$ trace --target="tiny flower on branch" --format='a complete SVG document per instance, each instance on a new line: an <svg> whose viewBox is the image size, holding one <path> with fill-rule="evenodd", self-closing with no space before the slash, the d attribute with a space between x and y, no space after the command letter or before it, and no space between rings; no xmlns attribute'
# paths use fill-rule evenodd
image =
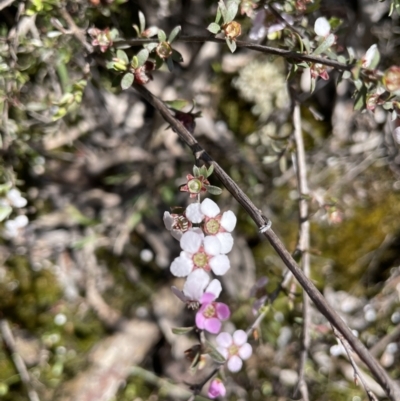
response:
<svg viewBox="0 0 400 401"><path fill-rule="evenodd" d="M213 334L217 334L221 329L222 325L221 321L227 320L230 316L230 312L229 308L226 304L218 302L213 302L216 298L214 294L205 292L200 301L201 305L202 305L196 315L196 326L200 329L205 330Z"/></svg>
<svg viewBox="0 0 400 401"><path fill-rule="evenodd" d="M210 235L214 235L221 241L221 253L225 254L231 251L233 244L233 238L230 232L232 232L236 225L237 220L235 214L231 211L227 211L220 215L220 209L216 203L210 199L206 198L201 204L195 203L188 206L185 213L189 221L196 224L203 222L203 229L206 234Z"/></svg>
<svg viewBox="0 0 400 401"><path fill-rule="evenodd" d="M201 175L196 177L190 174L186 175L187 183L181 186L180 189L181 192L189 192L191 198L194 198L202 192L206 192L207 191L207 187L205 187L210 185L209 181L203 176Z"/></svg>
<svg viewBox="0 0 400 401"><path fill-rule="evenodd" d="M324 80L329 80L329 75L327 71L327 67L324 65L317 63L313 63L310 67L311 78L314 79L318 78L319 77L323 79Z"/></svg>
<svg viewBox="0 0 400 401"><path fill-rule="evenodd" d="M232 21L222 26L222 30L224 33L226 38L227 38L231 40L236 40L239 35L240 37L241 33L241 24L235 21Z"/></svg>
<svg viewBox="0 0 400 401"><path fill-rule="evenodd" d="M208 397L212 399L214 399L218 397L224 397L226 393L226 389L221 379L217 378L211 381L208 391Z"/></svg>
<svg viewBox="0 0 400 401"><path fill-rule="evenodd" d="M242 360L247 360L252 354L252 349L251 345L247 341L247 335L245 331L241 330L238 330L234 332L233 336L227 332L223 332L219 334L216 338L217 348L218 352L227 360L227 365L228 369L232 372L237 372L241 369L243 364Z"/></svg>
<svg viewBox="0 0 400 401"><path fill-rule="evenodd" d="M390 92L395 92L400 91L400 67L398 66L391 66L391 67L387 69L384 73L383 79L383 83L386 89Z"/></svg>
<svg viewBox="0 0 400 401"><path fill-rule="evenodd" d="M230 268L230 263L228 258L226 255L220 254L221 246L220 241L214 236L210 236L204 237L204 235L192 231L188 231L182 235L180 242L181 247L183 250L179 257L175 258L170 267L172 274L178 277L185 277L197 269L202 269L208 272L212 270L215 275L224 275Z"/></svg>
<svg viewBox="0 0 400 401"><path fill-rule="evenodd" d="M92 40L91 44L94 46L98 46L99 47L101 52L103 53L107 51L107 49L111 47L113 43L113 39L115 39L116 33L114 30L112 31L108 28L101 30L97 28L93 27L94 28L90 28L87 32L91 36Z"/></svg>
<svg viewBox="0 0 400 401"><path fill-rule="evenodd" d="M380 54L376 44L373 44L367 51L365 55L362 57L361 62L361 67L363 68L372 70L376 68L379 63L380 59Z"/></svg>

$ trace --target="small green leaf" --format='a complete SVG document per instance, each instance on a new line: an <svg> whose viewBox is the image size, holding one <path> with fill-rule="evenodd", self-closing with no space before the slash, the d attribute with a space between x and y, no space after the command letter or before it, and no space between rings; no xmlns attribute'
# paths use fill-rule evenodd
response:
<svg viewBox="0 0 400 401"><path fill-rule="evenodd" d="M199 177L201 175L200 170L200 168L194 165L193 168L193 173L194 177Z"/></svg>
<svg viewBox="0 0 400 401"><path fill-rule="evenodd" d="M214 165L212 163L207 171L207 173L206 177L208 178L213 173L214 169Z"/></svg>
<svg viewBox="0 0 400 401"><path fill-rule="evenodd" d="M218 9L220 12L222 16L224 22L226 22L226 18L227 10L225 4L223 0L220 0L218 3Z"/></svg>
<svg viewBox="0 0 400 401"><path fill-rule="evenodd" d="M318 55L323 53L328 49L334 44L336 39L335 36L336 35L330 34L314 51L312 54L314 55Z"/></svg>
<svg viewBox="0 0 400 401"><path fill-rule="evenodd" d="M230 38L226 38L226 42L231 52L234 53L236 49L237 46L235 41L233 40L228 39Z"/></svg>
<svg viewBox="0 0 400 401"><path fill-rule="evenodd" d="M146 22L144 14L140 11L139 10L138 17L139 15L139 19L140 33L141 33L145 30Z"/></svg>
<svg viewBox="0 0 400 401"><path fill-rule="evenodd" d="M177 335L184 335L189 333L194 330L195 327L193 326L191 327L182 327L172 328L172 332Z"/></svg>
<svg viewBox="0 0 400 401"><path fill-rule="evenodd" d="M208 353L213 360L218 363L222 364L226 362L226 360L218 351L214 346L213 344L208 341L206 341L206 343L208 347L209 348Z"/></svg>
<svg viewBox="0 0 400 401"><path fill-rule="evenodd" d="M167 39L165 32L163 30L159 30L157 34L158 38L160 42L165 42Z"/></svg>
<svg viewBox="0 0 400 401"><path fill-rule="evenodd" d="M214 23L209 24L209 27L208 25L207 30L214 34L216 34L221 31L220 25L214 22Z"/></svg>
<svg viewBox="0 0 400 401"><path fill-rule="evenodd" d="M134 80L134 75L131 73L129 72L125 74L121 80L121 88L124 90L128 89L133 84Z"/></svg>
<svg viewBox="0 0 400 401"><path fill-rule="evenodd" d="M181 30L181 26L178 26L174 28L170 34L168 38L168 42L171 43L172 43L179 34Z"/></svg>
<svg viewBox="0 0 400 401"><path fill-rule="evenodd" d="M181 110L185 107L189 105L190 102L188 100L184 99L178 99L170 101L165 101L163 102L169 106L169 107L174 109L177 110Z"/></svg>
<svg viewBox="0 0 400 401"><path fill-rule="evenodd" d="M180 53L174 49L172 49L172 54L171 56L172 60L178 63L183 62L183 58L181 54L182 53Z"/></svg>
<svg viewBox="0 0 400 401"><path fill-rule="evenodd" d="M174 69L174 63L171 57L170 57L166 60L167 66L169 71L172 72Z"/></svg>
<svg viewBox="0 0 400 401"><path fill-rule="evenodd" d="M106 68L109 69L114 69L114 62L112 61L108 61L106 64Z"/></svg>
<svg viewBox="0 0 400 401"><path fill-rule="evenodd" d="M0 203L0 222L4 220L10 215L12 211L12 207L8 205L1 205Z"/></svg>
<svg viewBox="0 0 400 401"><path fill-rule="evenodd" d="M221 14L220 8L218 6L217 11L215 22L217 24L219 24L219 22L221 18L222 15Z"/></svg>
<svg viewBox="0 0 400 401"><path fill-rule="evenodd" d="M306 50L306 53L309 54L311 53L311 45L309 39L305 37L303 37L302 40L302 42Z"/></svg>
<svg viewBox="0 0 400 401"><path fill-rule="evenodd" d="M126 64L130 63L129 62L128 56L127 55L124 51L119 49L116 54L117 54L117 58L122 61Z"/></svg>
<svg viewBox="0 0 400 401"><path fill-rule="evenodd" d="M202 165L204 166L201 166L200 171L200 175L204 177L207 177L207 170L206 166Z"/></svg>
<svg viewBox="0 0 400 401"><path fill-rule="evenodd" d="M227 10L224 21L226 23L232 22L235 17L238 11L239 4L235 1L229 1L228 3Z"/></svg>
<svg viewBox="0 0 400 401"><path fill-rule="evenodd" d="M350 79L351 77L351 72L349 71L344 71L342 75L342 78L345 79Z"/></svg>
<svg viewBox="0 0 400 401"><path fill-rule="evenodd" d="M363 110L366 106L366 99L367 89L364 85L357 93L354 105L354 110L357 111Z"/></svg>
<svg viewBox="0 0 400 401"><path fill-rule="evenodd" d="M149 56L149 51L147 49L143 49L135 56L137 57L138 65L139 66L143 66L147 60Z"/></svg>
<svg viewBox="0 0 400 401"><path fill-rule="evenodd" d="M138 58L137 56L133 56L131 62L131 66L134 70L135 69L139 67L139 63Z"/></svg>
<svg viewBox="0 0 400 401"><path fill-rule="evenodd" d="M153 51L158 45L157 43L150 43L143 46L149 51L149 53Z"/></svg>
<svg viewBox="0 0 400 401"><path fill-rule="evenodd" d="M210 185L209 186L205 186L208 192L213 195L220 195L222 193L222 189L218 187Z"/></svg>

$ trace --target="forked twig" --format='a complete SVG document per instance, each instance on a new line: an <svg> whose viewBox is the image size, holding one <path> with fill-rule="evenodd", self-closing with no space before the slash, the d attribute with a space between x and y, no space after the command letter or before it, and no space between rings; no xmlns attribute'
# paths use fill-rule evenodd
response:
<svg viewBox="0 0 400 401"><path fill-rule="evenodd" d="M272 246L309 296L318 309L335 328L339 331L352 347L354 351L367 366L377 381L385 391L388 396L392 401L396 401L400 400L400 388L397 384L371 355L361 341L353 334L349 328L329 304L311 281L305 275L281 241L271 228L262 233L269 241ZM267 222L260 211L239 187L199 144L190 132L177 120L173 116L166 105L143 86L135 84L134 87L146 100L156 108L165 120L178 135L191 149L197 161L202 161L208 165L213 165L215 174L225 187L246 211L256 224L258 228L264 227Z"/></svg>

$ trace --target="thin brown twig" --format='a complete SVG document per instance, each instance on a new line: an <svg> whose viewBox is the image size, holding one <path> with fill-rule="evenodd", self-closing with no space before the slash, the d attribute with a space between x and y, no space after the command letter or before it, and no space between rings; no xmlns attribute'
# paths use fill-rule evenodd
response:
<svg viewBox="0 0 400 401"><path fill-rule="evenodd" d="M328 303L312 282L305 275L281 241L272 229L263 230L263 235L267 238L272 246L306 292L319 310L334 327L339 331L352 347L354 351L367 366L377 381L382 387L388 396L392 401L396 401L400 400L400 386L395 382L372 356L362 342L354 335L346 324ZM143 86L134 84L134 88L152 105L156 108L165 120L178 135L191 149L195 157L196 161L202 161L208 165L213 165L215 174L221 182L238 202L246 211L260 229L266 226L267 222L260 211L240 188L200 145L190 132L177 120L173 116L166 105Z"/></svg>
<svg viewBox="0 0 400 401"><path fill-rule="evenodd" d="M297 248L301 254L301 266L305 275L309 280L310 274L310 256L309 252L310 244L310 225L308 213L308 204L307 197L309 193L307 178L307 172L306 157L302 132L300 106L297 102L294 105L293 115L294 133L294 138L296 146L295 163L297 178L299 197L298 206L299 204L299 232ZM307 384L305 378L305 368L308 356L310 341L310 330L311 319L310 310L310 301L307 293L303 290L303 312L302 335L302 343L299 366L299 379L295 394L300 391L304 401L308 401L309 397Z"/></svg>
<svg viewBox="0 0 400 401"><path fill-rule="evenodd" d="M0 331L5 345L7 349L10 354L12 361L26 389L29 401L40 401L39 397L36 391L34 390L30 375L23 359L17 350L15 340L8 322L6 319L0 319Z"/></svg>
<svg viewBox="0 0 400 401"><path fill-rule="evenodd" d="M370 401L379 401L375 395L369 387L364 379L362 374L352 355L352 350L345 338L333 327L333 331L335 335L341 343L348 357L349 361L353 368L354 372L354 380L356 384L358 381L361 383Z"/></svg>
<svg viewBox="0 0 400 401"><path fill-rule="evenodd" d="M352 69L353 65L351 64L344 64L333 60L320 57L277 48L238 40L236 41L237 47L245 48L263 53L280 56L290 60L310 62L313 63L317 63L335 68L335 69L343 71ZM180 36L174 41L194 43L213 42L224 44L226 42L224 38L217 38L213 36ZM128 39L115 42L115 46L123 45L140 46L149 43L158 43L157 39Z"/></svg>

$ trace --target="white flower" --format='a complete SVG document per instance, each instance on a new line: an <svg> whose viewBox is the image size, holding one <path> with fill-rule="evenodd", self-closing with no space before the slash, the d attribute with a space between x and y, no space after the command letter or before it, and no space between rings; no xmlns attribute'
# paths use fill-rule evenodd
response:
<svg viewBox="0 0 400 401"><path fill-rule="evenodd" d="M16 219L6 221L5 224L5 233L8 237L12 238L18 236L19 230L27 226L29 222L28 218L24 215L20 215L15 218Z"/></svg>
<svg viewBox="0 0 400 401"><path fill-rule="evenodd" d="M179 257L175 258L170 267L172 274L178 277L186 277L193 271L197 269L203 269L208 273L211 269L215 275L224 275L230 267L228 256L220 254L221 246L219 239L214 236L207 236L207 237L194 231L188 231L182 235L180 242L181 247L183 250Z"/></svg>
<svg viewBox="0 0 400 401"><path fill-rule="evenodd" d="M363 58L362 59L362 67L365 68L369 68L373 63L376 64L377 64L377 61L376 60L379 60L380 56L379 51L376 44L373 44L367 51Z"/></svg>
<svg viewBox="0 0 400 401"><path fill-rule="evenodd" d="M251 345L247 341L247 334L242 330L238 330L234 332L233 336L226 332L222 332L216 337L217 347L218 352L227 360L227 365L228 369L232 372L237 372L241 369L243 364L242 360L248 359L252 354L252 349Z"/></svg>
<svg viewBox="0 0 400 401"><path fill-rule="evenodd" d="M329 35L331 28L331 27L328 20L324 17L319 17L315 22L314 26L314 30L317 35L323 37L325 37Z"/></svg>
<svg viewBox="0 0 400 401"><path fill-rule="evenodd" d="M235 214L231 211L227 211L220 215L220 209L217 204L210 199L206 198L201 204L196 203L189 205L185 212L187 219L191 222L196 224L204 222L203 224L204 232L209 235L215 235L221 243L221 253L224 254L230 252L233 246L233 238L230 232L232 232L236 225L237 220Z"/></svg>

